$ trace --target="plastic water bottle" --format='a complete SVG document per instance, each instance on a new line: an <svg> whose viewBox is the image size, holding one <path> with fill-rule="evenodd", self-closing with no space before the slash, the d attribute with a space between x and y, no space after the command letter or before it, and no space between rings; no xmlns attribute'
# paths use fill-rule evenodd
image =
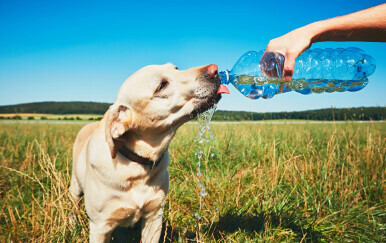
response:
<svg viewBox="0 0 386 243"><path fill-rule="evenodd" d="M333 49L329 48L325 49L312 49L307 50L297 58L294 69L294 73L290 82L285 82L282 78L282 72L284 64L284 58L281 54L269 52L264 55L263 59L264 50L258 52L252 51L247 52L236 62L231 71L223 71L219 73L222 84L233 84L243 95L252 99L265 98L271 98L276 94L289 92L293 90L302 94L330 92L358 91L362 89L367 85L368 81L367 77L374 73L375 69L375 60L370 56L364 53L364 51L358 48L351 47L346 49L341 48Z"/></svg>

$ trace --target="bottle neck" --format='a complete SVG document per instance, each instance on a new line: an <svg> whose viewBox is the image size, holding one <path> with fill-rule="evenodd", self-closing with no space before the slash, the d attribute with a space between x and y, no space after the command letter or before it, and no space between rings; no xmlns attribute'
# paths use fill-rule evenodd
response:
<svg viewBox="0 0 386 243"><path fill-rule="evenodd" d="M230 77L229 72L230 71L227 70L219 72L219 76L221 79L221 83L226 85L230 83Z"/></svg>

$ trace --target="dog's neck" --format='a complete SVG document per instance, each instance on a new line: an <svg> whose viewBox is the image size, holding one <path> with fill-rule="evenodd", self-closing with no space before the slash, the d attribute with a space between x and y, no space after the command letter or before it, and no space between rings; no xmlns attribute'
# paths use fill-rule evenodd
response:
<svg viewBox="0 0 386 243"><path fill-rule="evenodd" d="M123 145L138 155L153 161L157 161L167 149L172 139L176 132L169 131L154 137L154 134L150 134L147 136L129 132L124 135L124 140Z"/></svg>

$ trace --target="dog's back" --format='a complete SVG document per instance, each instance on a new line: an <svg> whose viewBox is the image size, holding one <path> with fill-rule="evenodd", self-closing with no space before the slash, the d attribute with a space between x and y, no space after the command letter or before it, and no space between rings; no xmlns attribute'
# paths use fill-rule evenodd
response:
<svg viewBox="0 0 386 243"><path fill-rule="evenodd" d="M74 199L79 199L83 193L83 188L82 190L83 183L79 179L85 176L79 176L78 172L79 173L84 173L86 166L86 159L81 160L80 157L82 151L84 150L84 156L86 156L85 148L88 142L91 135L98 126L100 122L94 122L89 124L88 124L81 129L78 133L74 143L73 150L73 156L72 177L72 181L70 191Z"/></svg>
<svg viewBox="0 0 386 243"><path fill-rule="evenodd" d="M100 122L95 122L88 124L81 129L78 133L74 143L73 150L73 160L75 164L78 159L79 155L85 143L90 136L97 127L98 127L99 123Z"/></svg>

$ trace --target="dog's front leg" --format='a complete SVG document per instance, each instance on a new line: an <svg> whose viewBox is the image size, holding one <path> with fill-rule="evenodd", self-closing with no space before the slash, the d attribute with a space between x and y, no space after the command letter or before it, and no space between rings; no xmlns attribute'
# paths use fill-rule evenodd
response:
<svg viewBox="0 0 386 243"><path fill-rule="evenodd" d="M141 242L148 243L158 243L160 238L162 227L162 219L163 209L161 206L157 211L149 213L149 214L144 216L142 220Z"/></svg>
<svg viewBox="0 0 386 243"><path fill-rule="evenodd" d="M106 243L110 242L111 235L114 228L111 227L102 222L94 223L91 220L90 222L90 243Z"/></svg>

